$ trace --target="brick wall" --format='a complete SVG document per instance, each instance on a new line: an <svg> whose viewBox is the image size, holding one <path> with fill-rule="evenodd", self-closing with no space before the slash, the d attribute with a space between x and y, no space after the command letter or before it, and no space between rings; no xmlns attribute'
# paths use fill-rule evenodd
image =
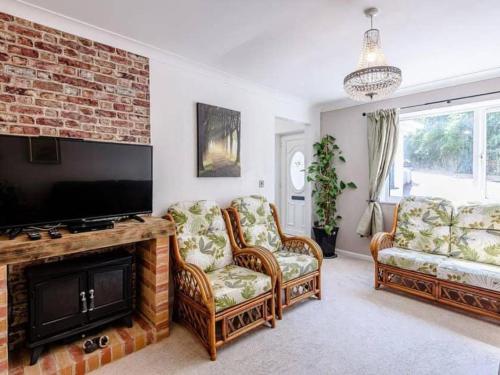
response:
<svg viewBox="0 0 500 375"><path fill-rule="evenodd" d="M40 135L82 138L109 141L135 143L150 143L149 98L149 60L145 57L31 22L0 12L0 134Z"/></svg>
<svg viewBox="0 0 500 375"><path fill-rule="evenodd" d="M70 137L129 143L150 143L149 94L149 60L145 57L57 30L0 12L0 134L36 135ZM9 309L9 343L12 348L20 346L24 341L27 318L27 300L24 270L27 264L9 267L8 284L10 298ZM2 306L0 297L0 324L2 315Z"/></svg>

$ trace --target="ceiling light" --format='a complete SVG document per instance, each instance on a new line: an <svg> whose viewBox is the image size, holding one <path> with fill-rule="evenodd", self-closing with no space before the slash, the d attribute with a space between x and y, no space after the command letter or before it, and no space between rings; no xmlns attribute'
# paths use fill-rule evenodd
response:
<svg viewBox="0 0 500 375"><path fill-rule="evenodd" d="M365 15L371 19L371 28L364 33L363 47L357 70L351 73L344 78L344 89L351 98L358 101L368 101L374 99L380 99L386 97L391 94L400 86L402 79L401 69L388 65L381 47L380 38L380 31L373 28L373 19L378 13L378 8L369 8L364 11Z"/></svg>

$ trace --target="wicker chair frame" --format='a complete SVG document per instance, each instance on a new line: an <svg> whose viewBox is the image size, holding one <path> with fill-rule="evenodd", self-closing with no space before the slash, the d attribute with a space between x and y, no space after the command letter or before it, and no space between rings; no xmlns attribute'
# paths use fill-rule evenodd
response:
<svg viewBox="0 0 500 375"><path fill-rule="evenodd" d="M269 250L263 247L259 247L269 255L269 259L272 263L277 276L276 291L276 306L278 319L282 319L284 309L291 306L296 303L309 298L315 297L321 301L321 267L323 259L323 254L318 244L310 238L299 236L289 236L285 235L282 229L278 215L278 210L274 204L270 204L271 210L284 250L291 252L313 256L318 260L318 270L288 281L283 281L281 270L276 260ZM234 207L230 207L225 210L229 216L232 227L233 240L241 251L252 247L245 241L238 211Z"/></svg>
<svg viewBox="0 0 500 375"><path fill-rule="evenodd" d="M254 329L264 325L275 328L275 297L274 292L277 278L274 266L265 252L257 248L251 248L241 249L234 243L231 225L227 213L221 210L231 244L234 264L271 276L271 290L250 300L218 312L216 310L214 297L210 283L204 271L196 265L185 262L180 253L176 234L171 237L171 243L173 262L173 278L175 291L174 302L174 319L184 325L195 334L206 348L212 360L216 360L217 349L223 345ZM168 213L164 218L173 222L173 217Z"/></svg>
<svg viewBox="0 0 500 375"><path fill-rule="evenodd" d="M390 232L380 232L375 234L372 239L370 245L370 249L375 265L375 290L384 287L400 291L419 297L459 309L468 313L485 317L492 318L496 321L500 321L500 292L494 291L450 281L438 279L437 277L414 271L407 270L383 264L378 262L378 252L383 249L392 247L396 231L399 205L397 205L394 210L393 222L392 227Z"/></svg>

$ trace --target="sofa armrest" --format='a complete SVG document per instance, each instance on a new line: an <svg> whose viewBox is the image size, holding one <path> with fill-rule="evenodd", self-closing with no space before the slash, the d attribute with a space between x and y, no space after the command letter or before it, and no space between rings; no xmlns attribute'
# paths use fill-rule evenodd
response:
<svg viewBox="0 0 500 375"><path fill-rule="evenodd" d="M250 269L256 272L265 274L271 277L272 285L274 287L278 273L279 268L275 259L268 251L255 247L249 247L235 251L233 258L236 265L242 267Z"/></svg>
<svg viewBox="0 0 500 375"><path fill-rule="evenodd" d="M373 258L375 262L377 262L378 252L383 249L392 247L393 245L394 236L392 233L384 232L377 232L372 238L370 245L370 250Z"/></svg>
<svg viewBox="0 0 500 375"><path fill-rule="evenodd" d="M282 238L283 246L283 250L295 253L308 255L316 258L320 267L323 259L323 254L318 244L313 240L309 238L300 236L293 236L289 237L284 235Z"/></svg>

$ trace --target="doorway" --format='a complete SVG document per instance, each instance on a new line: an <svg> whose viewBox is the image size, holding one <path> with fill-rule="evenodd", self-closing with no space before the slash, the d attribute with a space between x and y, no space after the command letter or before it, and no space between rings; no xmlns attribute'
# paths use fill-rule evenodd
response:
<svg viewBox="0 0 500 375"><path fill-rule="evenodd" d="M306 180L305 171L306 161L305 142L304 131L287 134L277 135L277 195L276 199L279 204L279 212L282 226L285 233L292 235L305 235L307 231L306 226Z"/></svg>

